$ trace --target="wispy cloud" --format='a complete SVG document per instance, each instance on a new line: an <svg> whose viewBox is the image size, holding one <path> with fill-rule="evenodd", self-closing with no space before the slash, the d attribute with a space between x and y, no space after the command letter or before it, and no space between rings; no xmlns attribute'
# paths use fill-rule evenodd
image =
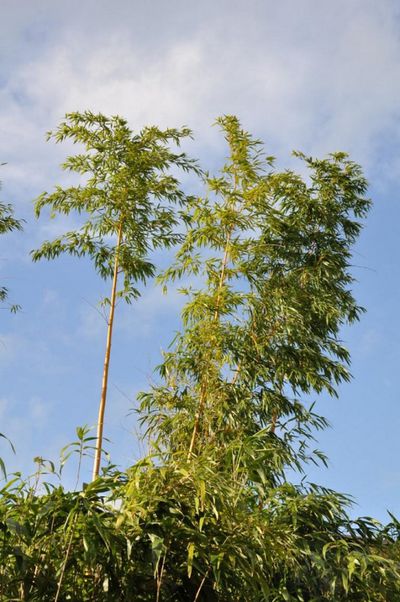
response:
<svg viewBox="0 0 400 602"><path fill-rule="evenodd" d="M98 25L82 31L71 12L63 13L57 24L58 39L53 35L31 59L18 61L3 84L0 96L3 108L0 127L4 134L0 153L13 163L9 176L23 184L28 176L31 186L41 187L53 172L63 152L43 143L44 131L56 125L66 111L85 108L127 116L135 128L154 122L163 126L186 123L195 128L201 148L221 147L209 126L218 114L230 112L239 114L248 126L271 141L275 149L287 152L292 146L305 148L306 152L324 152L338 148L350 149L363 163L372 163L378 151L376 135L385 131L398 138L397 118L400 89L399 41L394 23L395 5L390 2L379 3L342 0L330 6L310 0L299 5L284 1L279 8L272 2L253 2L245 9L240 5L223 2L219 8L206 1L199 21L190 16L190 7L175 3L187 28L173 39L178 23L166 39L161 32L164 17L168 20L169 7L158 1L158 20L151 21L153 49L143 53L144 36L141 28L147 12L138 16L138 4L120 3L127 21L108 31L106 4L100 3L93 22ZM107 29L107 42L97 43L100 28ZM56 15L49 9L49 26ZM131 34L125 26L129 21L134 27Z"/></svg>

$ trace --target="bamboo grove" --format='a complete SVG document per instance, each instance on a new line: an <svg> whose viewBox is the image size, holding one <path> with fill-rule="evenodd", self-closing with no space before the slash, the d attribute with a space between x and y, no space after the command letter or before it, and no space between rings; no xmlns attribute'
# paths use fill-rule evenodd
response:
<svg viewBox="0 0 400 602"><path fill-rule="evenodd" d="M106 350L96 437L78 427L76 441L62 450L60 467L38 458L35 476L25 479L19 475L3 480L0 503L0 600L65 601L272 601L400 601L399 524L394 516L386 527L369 518L350 520L347 496L288 476L307 474L307 464L327 461L316 445L315 435L328 424L317 411L326 396L337 396L337 385L349 379L350 356L340 339L341 327L358 320L363 310L352 295L351 253L370 206L363 171L342 152L318 160L296 152L304 177L291 170L277 171L273 157L265 155L263 143L244 131L236 116L223 116L216 121L228 148L228 159L216 174L209 174L178 148L191 133L187 128L163 130L153 127L134 135L123 118L84 113L70 113L52 136L58 143L68 138L82 146L85 152L69 157L62 167L81 176L80 184L41 195L36 202L36 213L78 214L83 226L33 250L33 260L56 258L63 253L90 257L99 276L110 284ZM138 282L145 284L155 275L164 292L176 285L186 298L179 331L157 369L156 383L140 395L139 420L149 449L140 461L123 469L101 461L108 374L117 297L133 303L139 295ZM78 462L76 490L67 490L53 478L75 456ZM176 174L183 170L203 182L203 196L186 193ZM173 248L176 259L161 273L153 258L155 249ZM93 482L81 487L79 470L83 460L94 453ZM0 205L0 219L13 219L10 206ZM19 227L19 221L8 222L7 231Z"/></svg>

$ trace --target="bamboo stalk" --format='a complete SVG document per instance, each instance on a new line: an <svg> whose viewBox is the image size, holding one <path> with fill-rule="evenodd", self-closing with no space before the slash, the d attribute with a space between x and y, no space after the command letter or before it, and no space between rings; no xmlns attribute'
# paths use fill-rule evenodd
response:
<svg viewBox="0 0 400 602"><path fill-rule="evenodd" d="M60 596L62 584L67 564L71 550L74 531L78 516L76 513L71 524L70 522L70 527L71 531L66 551L59 578L57 586L56 596L55 594L54 602L58 602Z"/></svg>
<svg viewBox="0 0 400 602"><path fill-rule="evenodd" d="M278 414L275 410L272 414L271 421L271 425L269 431L274 434L276 429L278 417Z"/></svg>
<svg viewBox="0 0 400 602"><path fill-rule="evenodd" d="M214 320L217 321L219 317L219 309L222 289L224 284L226 272L226 268L229 258L229 248L231 236L232 236L233 228L231 228L227 235L223 257L221 263L221 269L217 292L217 296L214 316ZM188 460L189 460L193 452L197 436L199 430L200 420L206 400L206 386L203 381L201 388L200 398L195 417L195 422L193 428L191 440L188 453Z"/></svg>
<svg viewBox="0 0 400 602"><path fill-rule="evenodd" d="M232 227L227 234L223 258L221 264L221 269L219 282L218 287L216 305L215 310L214 319L217 320L219 315L219 309L221 298L221 294L223 286L225 279L226 267L228 262L229 256L229 247L233 229Z"/></svg>
<svg viewBox="0 0 400 602"><path fill-rule="evenodd" d="M203 382L201 389L200 398L198 406L195 417L195 421L193 429L192 434L190 445L188 453L188 459L189 461L193 452L196 439L199 429L200 420L205 402L206 394L206 388Z"/></svg>
<svg viewBox="0 0 400 602"><path fill-rule="evenodd" d="M215 305L214 320L217 322L219 318L221 295L226 276L226 269L229 259L229 253L232 235L236 226L232 225L227 232L223 257L221 263L221 267L220 276L218 284L216 304ZM196 414L188 455L188 461L189 461L194 449L195 443L199 429L200 420L206 400L207 388L203 381L201 388L200 398ZM234 190L236 191L238 184L237 174L235 172L234 179Z"/></svg>
<svg viewBox="0 0 400 602"><path fill-rule="evenodd" d="M115 254L112 287L110 302L110 306L107 333L105 356L102 381L102 385L97 424L96 443L92 480L95 480L99 475L101 459L103 437L104 417L107 395L109 367L112 342L112 338L114 319L116 301L119 263L119 253L122 237L122 221L119 226Z"/></svg>
<svg viewBox="0 0 400 602"><path fill-rule="evenodd" d="M198 598L199 600L200 593L202 589L206 579L209 573L210 569L211 568L208 568L201 581L199 587L197 591L193 602L197 602Z"/></svg>

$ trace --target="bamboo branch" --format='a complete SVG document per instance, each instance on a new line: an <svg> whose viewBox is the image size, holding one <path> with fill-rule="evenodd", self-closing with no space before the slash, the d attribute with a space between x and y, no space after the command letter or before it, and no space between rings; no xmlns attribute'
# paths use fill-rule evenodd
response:
<svg viewBox="0 0 400 602"><path fill-rule="evenodd" d="M276 429L278 417L278 415L277 411L273 411L271 419L271 425L269 431L274 434Z"/></svg>
<svg viewBox="0 0 400 602"><path fill-rule="evenodd" d="M205 402L206 396L206 387L204 382L201 387L200 399L199 402L195 417L195 421L192 434L188 455L188 461L189 461L194 449L196 438L199 430L200 418L202 414Z"/></svg>
<svg viewBox="0 0 400 602"><path fill-rule="evenodd" d="M239 377L242 366L241 360L240 359L237 366L231 382L232 385L235 385Z"/></svg>
<svg viewBox="0 0 400 602"><path fill-rule="evenodd" d="M214 321L217 322L219 317L222 290L226 276L226 270L229 259L229 252L231 239L235 226L231 225L227 233L226 238L223 257L221 263L221 268L217 291L217 295L214 316ZM206 386L203 381L201 388L200 398L196 414L188 455L188 462L194 449L196 439L199 429L200 420L206 400ZM234 175L234 190L236 191L238 184L237 174Z"/></svg>
<svg viewBox="0 0 400 602"><path fill-rule="evenodd" d="M58 581L56 594L53 602L58 602L61 591L61 588L65 572L66 567L69 557L71 550L73 537L74 533L74 529L77 521L77 515L76 513L70 526L71 531L65 555L60 574L59 581Z"/></svg>
<svg viewBox="0 0 400 602"><path fill-rule="evenodd" d="M200 593L202 589L206 579L209 573L210 569L210 567L209 567L203 577L198 588L193 602L195 602L199 599Z"/></svg>
<svg viewBox="0 0 400 602"><path fill-rule="evenodd" d="M116 302L119 265L119 251L122 239L122 220L119 225L115 254L112 287L110 302L110 306L107 333L105 356L103 372L102 385L97 424L96 444L92 480L95 480L99 475L101 459L105 409L107 396L108 378L112 340L113 327Z"/></svg>
<svg viewBox="0 0 400 602"><path fill-rule="evenodd" d="M215 309L214 319L216 320L218 319L220 302L221 300L221 294L226 275L226 267L228 262L229 256L229 247L231 238L233 231L233 226L229 231L227 235L224 252L223 258L221 264L221 269L218 287L217 292L217 297Z"/></svg>
<svg viewBox="0 0 400 602"><path fill-rule="evenodd" d="M226 272L226 268L229 258L229 245L233 230L233 226L227 234L224 252L221 264L221 269L217 292L217 297L214 316L214 320L217 321L219 316L219 310L222 288L225 280ZM200 399L196 413L188 455L188 460L189 460L193 452L197 435L199 430L200 420L206 400L206 386L203 381L201 388Z"/></svg>

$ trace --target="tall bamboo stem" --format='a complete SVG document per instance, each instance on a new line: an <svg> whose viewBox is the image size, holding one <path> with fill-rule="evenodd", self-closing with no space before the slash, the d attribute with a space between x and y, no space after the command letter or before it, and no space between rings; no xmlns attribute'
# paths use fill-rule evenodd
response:
<svg viewBox="0 0 400 602"><path fill-rule="evenodd" d="M231 238L235 227L233 224L229 229L226 236L223 258L222 257L220 274L217 291L217 295L215 307L214 318L215 322L217 322L219 318L222 291L226 277L226 269L228 264L231 241ZM197 436L199 431L201 415L202 415L206 403L207 393L207 387L203 380L201 387L200 398L196 413L188 455L188 461L193 453ZM238 185L238 177L235 172L233 185L236 192Z"/></svg>
<svg viewBox="0 0 400 602"><path fill-rule="evenodd" d="M205 402L206 396L206 388L204 382L201 387L200 399L199 402L195 417L195 422L193 428L191 440L188 453L188 459L189 461L193 452L197 435L199 430L200 420Z"/></svg>
<svg viewBox="0 0 400 602"><path fill-rule="evenodd" d="M227 235L224 252L223 258L221 264L221 269L219 282L218 287L216 304L214 318L216 320L218 319L220 306L221 297L222 289L224 284L226 273L226 269L229 257L229 247L233 229L232 227L228 232Z"/></svg>
<svg viewBox="0 0 400 602"><path fill-rule="evenodd" d="M122 221L119 226L116 245L115 254L112 287L110 302L110 308L108 322L105 356L102 381L102 385L97 424L96 443L92 480L95 480L99 475L101 459L103 437L104 417L107 395L109 367L112 342L112 338L114 319L116 301L119 263L119 253L122 237Z"/></svg>
<svg viewBox="0 0 400 602"><path fill-rule="evenodd" d="M214 320L217 321L219 317L221 294L226 275L226 269L229 258L229 246L233 230L233 226L227 234L227 235L223 257L221 263L221 269L217 292L217 296L214 316ZM191 440L188 453L188 461L193 453L193 452L200 425L200 421L206 400L207 389L205 384L203 381L201 388L200 398L195 417L195 422L193 428Z"/></svg>

